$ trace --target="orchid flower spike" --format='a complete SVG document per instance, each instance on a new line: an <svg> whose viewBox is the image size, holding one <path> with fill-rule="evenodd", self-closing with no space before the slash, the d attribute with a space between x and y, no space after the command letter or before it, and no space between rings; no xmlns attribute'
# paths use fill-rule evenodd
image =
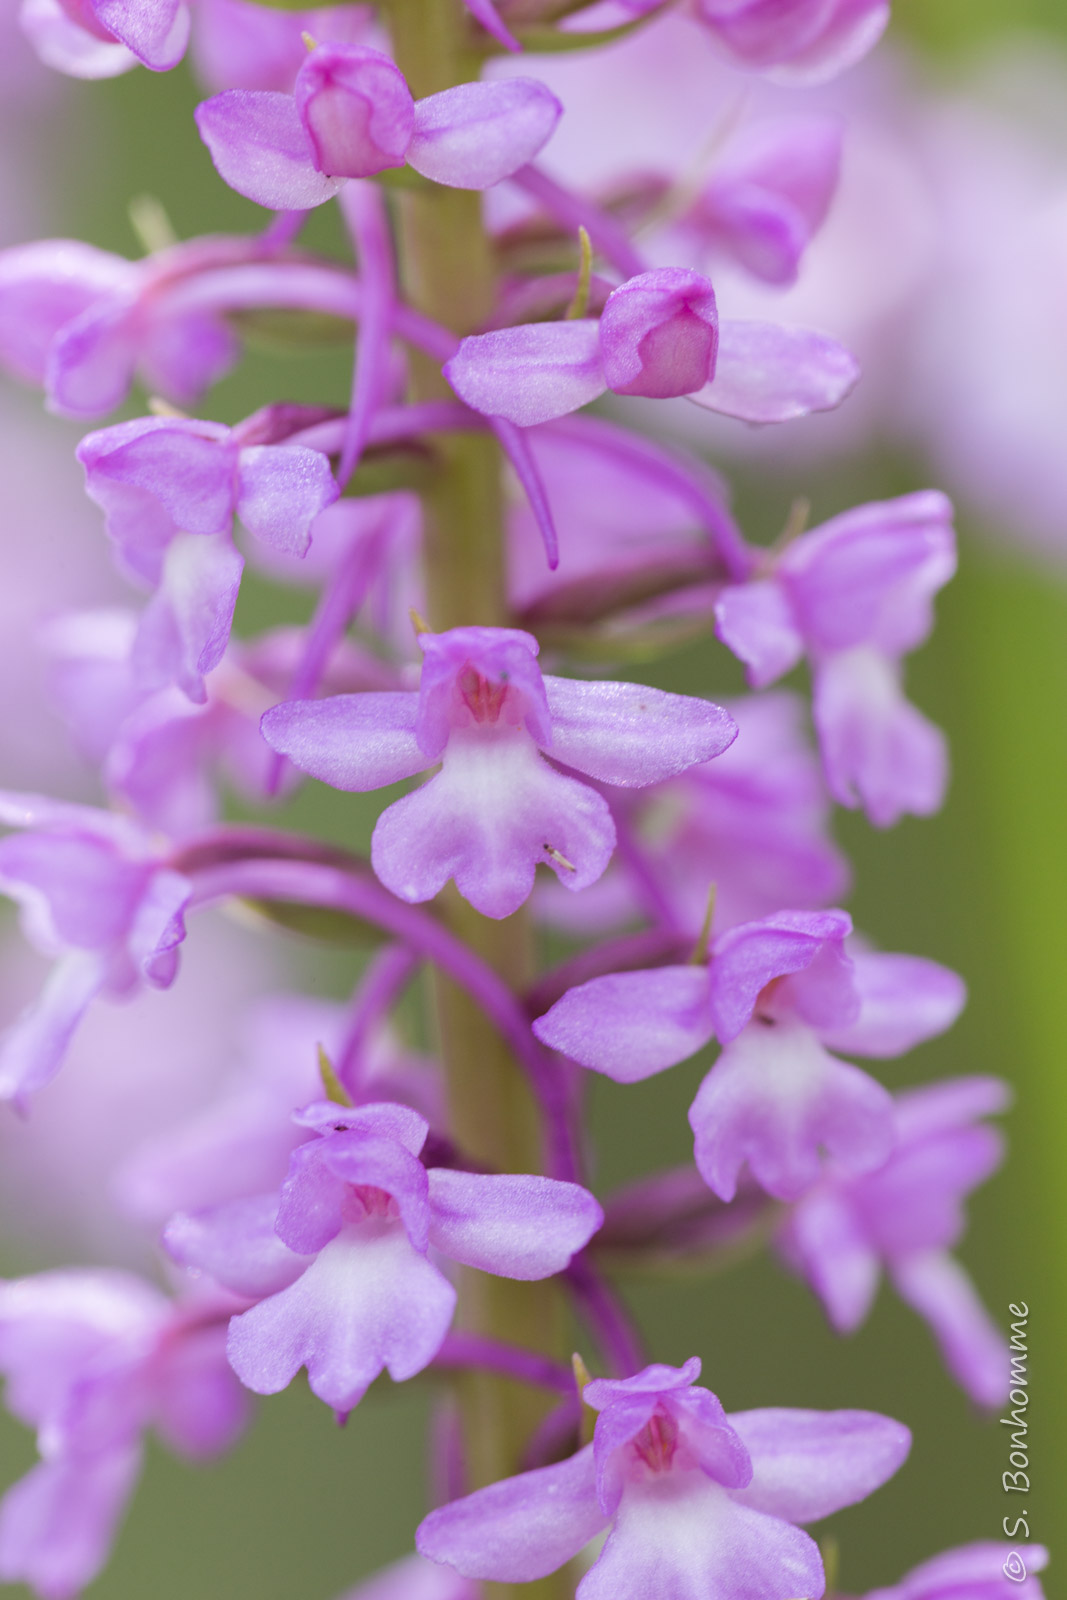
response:
<svg viewBox="0 0 1067 1600"><path fill-rule="evenodd" d="M528 899L538 863L550 866L569 889L580 890L600 877L612 853L616 836L609 808L597 791L558 770L557 763L603 783L640 788L720 754L735 738L736 726L725 710L709 702L632 683L578 681L541 675L536 638L520 630L468 627L419 635L424 662L419 692L352 695L282 704L267 713L261 725L267 742L302 770L340 789L364 792L414 776L441 762L430 781L383 811L373 832L371 858L375 873L390 891L411 903L429 900L453 877L461 894L486 916L506 918Z"/></svg>
<svg viewBox="0 0 1067 1600"><path fill-rule="evenodd" d="M550 138L563 109L545 85L529 77L463 84L414 101L403 74L387 55L362 44L324 43L313 47L299 70L292 95L269 91L230 90L202 103L195 114L199 131L223 180L238 192L271 209L302 210L322 204L338 193L348 179L366 178L407 164L426 178L449 187L477 190L489 188L530 162Z"/></svg>
<svg viewBox="0 0 1067 1600"><path fill-rule="evenodd" d="M467 337L443 369L455 392L474 410L527 427L569 414L609 390L617 394L658 398L687 397L705 408L751 422L779 422L839 406L857 381L860 372L851 355L838 342L816 332L752 321L720 321L711 280L688 268L654 268L630 278L609 294L600 317L514 326Z"/></svg>
<svg viewBox="0 0 1067 1600"><path fill-rule="evenodd" d="M537 1176L472 1173L424 1166L419 1158L430 1128L424 1118L408 1107L381 1102L350 1110L325 1100L298 1112L297 1121L317 1135L294 1151L283 1189L173 1218L163 1237L172 1257L259 1303L232 1320L228 1346L230 1362L243 1383L258 1393L278 1393L306 1364L312 1391L342 1415L352 1409L383 1368L399 1383L424 1369L437 1353L451 1322L457 1291L428 1256L428 1251L486 1272L521 1280L543 1279L562 1271L602 1224L602 1212L594 1198L578 1185Z"/></svg>
<svg viewBox="0 0 1067 1600"><path fill-rule="evenodd" d="M659 1595L715 1596L717 1600L818 1600L826 1582L818 1546L800 1527L867 1497L897 1472L911 1446L905 1425L871 1412L762 1409L727 1415L714 1393L695 1385L701 1362L693 1357L681 1369L656 1364L623 1381L595 1380L583 1389L583 1402L598 1412L593 1442L564 1461L498 1482L434 1511L421 1523L415 1540L420 1553L471 1578L515 1583L532 1581L554 1572L607 1529L607 1541L576 1588L577 1600L644 1600Z"/></svg>
<svg viewBox="0 0 1067 1600"><path fill-rule="evenodd" d="M729 929L714 941L708 965L673 966L601 976L571 990L533 1025L543 1043L620 1082L637 1082L681 1061L716 1037L724 1048L690 1107L696 1163L710 1188L725 1201L733 1200L746 1161L760 1186L780 1199L797 1199L818 1181L822 1147L851 1175L879 1167L889 1155L894 1137L891 1096L869 1076L828 1052L833 1049L875 1057L893 1057L950 1026L964 1004L964 984L949 970L916 957L845 952L851 921L846 913L787 911Z"/></svg>

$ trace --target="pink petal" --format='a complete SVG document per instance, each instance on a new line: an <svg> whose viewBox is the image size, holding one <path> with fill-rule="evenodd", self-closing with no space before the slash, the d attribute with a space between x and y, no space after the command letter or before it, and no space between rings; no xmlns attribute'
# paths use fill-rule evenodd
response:
<svg viewBox="0 0 1067 1600"><path fill-rule="evenodd" d="M382 787L425 770L428 761L416 741L415 732L418 710L418 694L403 692L367 693L337 696L318 701L297 701L280 704L266 713L261 724L263 736L272 749L288 757L298 768L338 789L362 792Z"/></svg>
<svg viewBox="0 0 1067 1600"><path fill-rule="evenodd" d="M175 684L196 704L206 703L205 675L219 664L228 641L244 562L227 537L181 534L174 538L166 552L161 586L143 613L133 651L133 665L138 681L147 690Z"/></svg>
<svg viewBox="0 0 1067 1600"><path fill-rule="evenodd" d="M261 205L278 210L302 210L318 206L334 196L347 180L328 177L316 169L312 143L301 121L292 96L270 91L228 90L199 105L195 113L198 130L222 179L232 188Z"/></svg>
<svg viewBox="0 0 1067 1600"><path fill-rule="evenodd" d="M726 320L719 323L719 344L715 376L704 389L687 397L696 405L752 423L782 422L839 406L861 376L853 356L835 340L809 330L753 321Z"/></svg>
<svg viewBox="0 0 1067 1600"><path fill-rule="evenodd" d="M447 1331L455 1304L456 1292L427 1260L413 1249L401 1224L359 1224L342 1230L292 1286L231 1320L228 1357L240 1380L256 1393L275 1393L285 1388L302 1365L307 1365L311 1391L340 1413L351 1410L384 1367L397 1382L410 1378L431 1362Z"/></svg>
<svg viewBox="0 0 1067 1600"><path fill-rule="evenodd" d="M600 363L598 323L590 318L570 321L525 325L467 337L442 370L457 395L475 410L527 427L566 415L602 394L606 387Z"/></svg>
<svg viewBox="0 0 1067 1600"><path fill-rule="evenodd" d="M48 353L46 380L49 408L59 415L80 418L94 418L112 411L124 401L133 379L138 351L135 301L122 295L96 301L59 331Z"/></svg>
<svg viewBox="0 0 1067 1600"><path fill-rule="evenodd" d="M552 134L564 108L545 85L531 78L516 77L501 80L460 84L416 102L414 131L407 157L409 164L424 176L447 186L475 190L487 189L531 162Z"/></svg>
<svg viewBox="0 0 1067 1600"><path fill-rule="evenodd" d="M309 547L311 525L320 512L337 499L340 492L331 472L328 457L319 451L296 446L249 446L240 451L237 494L237 514L248 531L274 548L288 554L303 556Z"/></svg>
<svg viewBox="0 0 1067 1600"><path fill-rule="evenodd" d="M932 815L940 809L948 782L948 754L943 733L903 696L897 664L863 647L828 657L816 670L813 692L813 712L828 786L838 803L853 808L862 806L871 822L878 827L892 826L903 814Z"/></svg>
<svg viewBox="0 0 1067 1600"><path fill-rule="evenodd" d="M135 266L122 258L77 241L60 239L40 241L0 251L0 359L8 369L28 382L44 385L50 347L57 334L98 300L132 292L137 276Z"/></svg>
<svg viewBox="0 0 1067 1600"><path fill-rule="evenodd" d="M814 1027L851 1021L860 1011L852 980L852 962L844 953L843 942L852 929L851 918L843 911L782 911L760 920L730 928L715 941L709 973L709 994L716 1035L723 1044L737 1037L750 1020L762 989L775 980L781 980L771 1002L775 1013L800 1015Z"/></svg>
<svg viewBox="0 0 1067 1600"><path fill-rule="evenodd" d="M736 739L737 725L725 710L711 702L690 696L669 693L636 683L583 681L546 676L544 681L552 723L551 755L562 763L603 782L631 788L647 787L721 754Z"/></svg>
<svg viewBox="0 0 1067 1600"><path fill-rule="evenodd" d="M857 952L852 956L854 983L860 995L861 1011L855 1022L842 1028L820 1029L820 1037L829 1048L843 1054L885 1058L901 1055L922 1041L937 1036L953 1024L966 1002L966 987L960 976L932 961L905 955Z"/></svg>
<svg viewBox="0 0 1067 1600"><path fill-rule="evenodd" d="M540 1041L584 1065L621 1082L637 1082L689 1057L711 1040L714 1031L708 1004L708 972L702 964L605 975L572 989L532 1026Z"/></svg>
<svg viewBox="0 0 1067 1600"><path fill-rule="evenodd" d="M424 1557L451 1566L467 1577L515 1583L532 1581L552 1573L573 1557L604 1527L605 1521L596 1494L592 1444L567 1460L505 1479L431 1512L417 1529L416 1547Z"/></svg>
<svg viewBox="0 0 1067 1600"><path fill-rule="evenodd" d="M894 1138L892 1099L884 1088L858 1069L827 1054L809 1029L799 1024L765 1026L755 1021L724 1050L701 1086L688 1115L695 1137L695 1161L710 1188L724 1201L733 1200L742 1168L747 1161L758 1184L780 1200L797 1200L819 1179L823 1149L843 1171L854 1174L878 1168L890 1154Z"/></svg>
<svg viewBox="0 0 1067 1600"><path fill-rule="evenodd" d="M221 1323L180 1332L165 1348L155 1376L155 1427L171 1449L192 1460L211 1459L233 1446L249 1419L249 1399L225 1360L226 1329Z"/></svg>
<svg viewBox="0 0 1067 1600"><path fill-rule="evenodd" d="M100 39L81 27L68 16L57 0L23 0L19 14L20 26L39 57L47 66L76 78L91 80L110 78L130 70L137 65L137 58L125 45L114 39Z"/></svg>
<svg viewBox="0 0 1067 1600"><path fill-rule="evenodd" d="M990 1408L1000 1407L1007 1398L1011 1382L1007 1340L982 1303L966 1271L946 1252L932 1250L904 1257L891 1264L889 1270L898 1294L927 1320L937 1340L947 1368L966 1391L979 1405Z"/></svg>
<svg viewBox="0 0 1067 1600"><path fill-rule="evenodd" d="M842 1334L853 1333L865 1319L875 1298L881 1274L881 1262L848 1203L832 1191L818 1188L793 1207L780 1242L787 1259L804 1275L823 1303L834 1330Z"/></svg>
<svg viewBox="0 0 1067 1600"><path fill-rule="evenodd" d="M776 580L757 580L744 585L725 588L715 604L716 632L718 637L746 667L749 684L754 688L763 688L775 681L799 662L804 652L804 643L782 587Z"/></svg>
<svg viewBox="0 0 1067 1600"><path fill-rule="evenodd" d="M164 1229L162 1242L171 1259L192 1271L204 1273L217 1283L248 1299L259 1299L276 1294L297 1280L309 1259L290 1250L275 1233L279 1197L272 1193L236 1199L195 1212L178 1212Z"/></svg>
<svg viewBox="0 0 1067 1600"><path fill-rule="evenodd" d="M607 804L592 789L555 771L541 757L527 734L486 741L454 733L446 748L442 770L419 789L388 808L379 819L372 838L371 863L383 884L402 899L417 903L434 897L452 877L460 893L487 917L502 918L517 910L532 891L537 863L551 866L568 889L579 890L596 881L608 863L616 836Z"/></svg>
<svg viewBox="0 0 1067 1600"><path fill-rule="evenodd" d="M74 1033L92 1001L104 986L107 974L104 959L93 953L79 951L63 958L54 967L39 997L0 1039L0 1097L17 1101L47 1084L59 1069Z"/></svg>
<svg viewBox="0 0 1067 1600"><path fill-rule="evenodd" d="M463 1264L513 1279L536 1280L561 1272L604 1222L598 1202L580 1186L531 1175L474 1174L445 1168L429 1170L430 1245Z"/></svg>
<svg viewBox="0 0 1067 1600"><path fill-rule="evenodd" d="M576 1600L659 1600L666 1595L693 1600L710 1595L722 1600L818 1600L824 1589L824 1575L818 1548L810 1537L787 1523L760 1514L738 1503L742 1493L728 1490L711 1481L702 1471L676 1467L627 1485L613 1528L598 1559L577 1587Z"/></svg>
<svg viewBox="0 0 1067 1600"><path fill-rule="evenodd" d="M9 1489L0 1506L0 1581L28 1583L46 1600L72 1600L100 1571L108 1557L117 1526L141 1470L141 1451L135 1444L127 1448L42 1462Z"/></svg>
<svg viewBox="0 0 1067 1600"><path fill-rule="evenodd" d="M785 1408L769 1408L730 1414L728 1420L747 1446L753 1462L753 1477L749 1486L731 1492L737 1502L768 1515L797 1523L817 1521L870 1495L896 1474L911 1449L911 1433L905 1425L875 1412L848 1410L826 1412Z"/></svg>
<svg viewBox="0 0 1067 1600"><path fill-rule="evenodd" d="M151 70L164 71L173 68L183 57L188 41L190 26L189 8L182 0L94 0L94 9L99 22L119 39Z"/></svg>

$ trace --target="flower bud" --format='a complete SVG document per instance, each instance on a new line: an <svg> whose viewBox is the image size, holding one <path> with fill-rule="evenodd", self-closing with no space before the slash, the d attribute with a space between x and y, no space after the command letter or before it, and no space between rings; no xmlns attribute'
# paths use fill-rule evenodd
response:
<svg viewBox="0 0 1067 1600"><path fill-rule="evenodd" d="M311 141L318 170L332 177L362 178L404 164L414 125L414 102L402 73L386 55L368 47L340 44L327 44L315 47L301 67L293 90L299 115Z"/></svg>
<svg viewBox="0 0 1067 1600"><path fill-rule="evenodd" d="M718 342L718 319L714 293L710 280L691 270L668 268L638 274L610 294L600 321L600 345L604 374L609 387L617 393L659 398L682 396L699 390L714 377Z"/></svg>

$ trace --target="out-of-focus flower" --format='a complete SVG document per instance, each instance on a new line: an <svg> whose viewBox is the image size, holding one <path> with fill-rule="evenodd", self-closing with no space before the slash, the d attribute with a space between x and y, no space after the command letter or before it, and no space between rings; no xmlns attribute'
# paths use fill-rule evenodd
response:
<svg viewBox="0 0 1067 1600"><path fill-rule="evenodd" d="M339 494L325 454L296 445L244 445L240 429L182 418L141 418L87 435L76 452L86 472L87 493L101 508L121 566L130 576L154 586L156 591L140 621L130 660L143 687L152 690L174 682L195 703L206 701L205 675L220 663L229 636L243 564L230 536L235 515L250 533L288 553L302 554L309 547L311 523Z"/></svg>
<svg viewBox="0 0 1067 1600"><path fill-rule="evenodd" d="M963 1594L970 1600L1038 1600L1043 1600L1043 1587L1034 1574L1045 1569L1049 1554L1044 1546L1026 1543L1024 1559L1011 1544L991 1541L982 1541L945 1551L914 1568L895 1585L869 1592L864 1600L955 1600Z"/></svg>
<svg viewBox="0 0 1067 1600"><path fill-rule="evenodd" d="M899 660L927 637L932 626L932 596L954 575L956 563L951 504L937 491L926 491L848 511L789 544L781 554L768 557L769 575L724 591L716 602L717 634L745 664L754 688L772 683L807 654L813 666L813 713L828 783L840 804L863 807L876 826L891 826L905 811L927 816L939 808L948 776L943 736L902 696Z"/></svg>
<svg viewBox="0 0 1067 1600"><path fill-rule="evenodd" d="M897 1292L929 1322L950 1372L981 1406L999 1406L1010 1386L1006 1340L980 1302L967 1275L949 1253L964 1232L963 1197L998 1168L1003 1155L1000 1135L977 1119L1003 1109L1010 1099L1006 1084L994 1078L963 1078L920 1087L895 1097L896 1145L885 1166L859 1176L828 1168L823 1180L794 1207L779 1240L787 1260L807 1278L822 1300L834 1328L851 1334L867 1316L884 1266Z"/></svg>
<svg viewBox="0 0 1067 1600"><path fill-rule="evenodd" d="M0 1051L0 1096L20 1102L49 1081L61 1065L73 1033L94 998L101 993L123 996L144 982L159 988L169 987L178 972L178 948L185 936L183 913L192 892L190 880L167 866L161 842L128 818L112 813L32 795L0 793L0 823L25 832L8 834L0 843L0 888L22 906L25 934L39 950L56 960L41 996L6 1033Z"/></svg>
<svg viewBox="0 0 1067 1600"><path fill-rule="evenodd" d="M44 1600L69 1600L96 1576L107 1559L114 1532L141 1470L143 1432L153 1427L172 1450L194 1459L210 1458L231 1447L246 1422L247 1402L225 1360L225 1324L233 1302L217 1294L174 1303L143 1279L119 1272L68 1270L0 1284L0 1368L7 1380L6 1405L20 1421L37 1428L40 1463L7 1492L0 1507L0 1575L7 1582L24 1581Z"/></svg>

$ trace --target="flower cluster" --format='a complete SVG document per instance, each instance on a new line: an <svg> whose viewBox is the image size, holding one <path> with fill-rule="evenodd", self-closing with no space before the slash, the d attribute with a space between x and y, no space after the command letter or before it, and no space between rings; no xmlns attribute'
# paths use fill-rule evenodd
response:
<svg viewBox="0 0 1067 1600"><path fill-rule="evenodd" d="M857 506L766 548L747 539L707 461L637 431L648 413L777 425L845 403L860 373L852 353L820 331L720 314L717 284L671 244L765 283L790 284L831 206L847 127L823 114L738 115L701 174L629 172L616 190L561 179L548 158L566 106L541 79L509 68L547 48L585 50L611 85L611 40L657 29L670 0L620 0L606 8L547 0L467 0L431 30L400 1L289 14L237 0L23 0L22 25L45 62L78 77L174 68L188 46L209 89L195 123L221 181L275 214L259 234L168 242L135 263L61 238L0 251L0 362L62 415L101 423L75 451L117 567L141 603L52 617L43 639L56 704L101 783L100 804L0 793L0 882L53 971L0 1041L0 1094L30 1116L94 1002L166 989L175 1033L197 1001L178 964L220 902L263 925L364 949L345 1006L273 994L233 1075L194 1108L152 1118L114 1174L117 1206L155 1242L169 1289L109 1268L47 1272L0 1285L0 1356L10 1410L38 1430L40 1463L0 1505L0 1575L66 1600L97 1575L139 1470L144 1430L195 1458L226 1449L242 1428L247 1392L275 1395L305 1369L311 1390L342 1422L375 1383L478 1373L454 1388L441 1496L414 1535L417 1553L355 1593L381 1600L475 1600L479 1586L549 1579L581 1600L820 1600L828 1578L808 1526L871 1495L904 1465L912 1438L904 1423L863 1409L725 1409L693 1358L649 1365L613 1271L699 1248L723 1265L739 1232L756 1232L816 1293L840 1335L863 1323L882 1273L931 1326L950 1374L984 1408L1008 1394L1008 1351L955 1256L965 1195L998 1166L1006 1084L978 1075L895 1092L852 1058L887 1064L951 1027L966 1001L962 978L930 959L875 950L842 908L850 870L829 832L834 801L884 826L940 808L948 769L942 735L902 694L901 662L931 631L933 598L956 567L951 504L933 489ZM688 23L734 72L796 86L833 78L873 47L889 19L886 0L687 0ZM690 1110L694 1162L598 1198L583 1115L587 1072L629 1086L716 1046ZM282 314L291 339L354 326L350 404L314 406L273 397L235 424L207 416L211 387L241 359L243 330ZM285 805L307 778L346 794L388 790L366 852L287 828ZM652 687L634 671L693 637L739 658L753 692L727 702ZM977 1544L936 1557L879 1597L1003 1596L1004 1551ZM352 252L342 261L299 243L308 212L335 202ZM439 981L428 1055L406 1040L416 977L429 965ZM248 571L283 588L285 624L249 634ZM801 691L763 692L806 660L811 676L811 739ZM542 1392L541 1411L510 1404L515 1382ZM558 1344L564 1302L585 1355ZM106 423L133 390L147 414Z"/></svg>

